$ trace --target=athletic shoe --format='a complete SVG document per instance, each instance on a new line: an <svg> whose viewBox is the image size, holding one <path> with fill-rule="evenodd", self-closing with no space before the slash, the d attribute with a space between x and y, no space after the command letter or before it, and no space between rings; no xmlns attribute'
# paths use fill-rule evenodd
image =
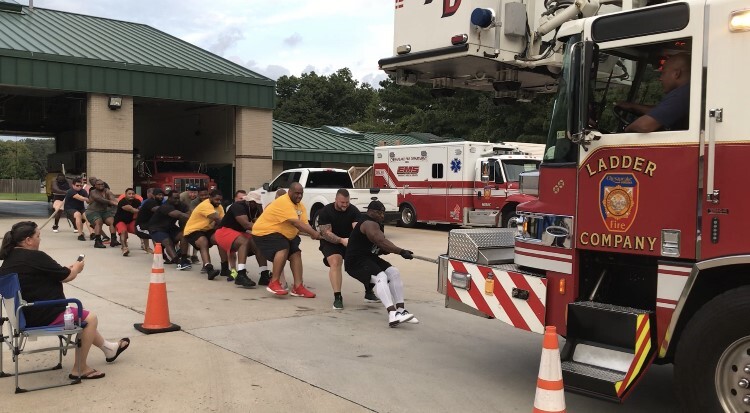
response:
<svg viewBox="0 0 750 413"><path fill-rule="evenodd" d="M80 241L86 241L86 240L85 236L81 234L82 235L80 235L76 238Z"/></svg>
<svg viewBox="0 0 750 413"><path fill-rule="evenodd" d="M314 298L316 295L310 291L305 288L303 284L301 284L297 287L295 287L291 289L290 293L292 296L308 298Z"/></svg>
<svg viewBox="0 0 750 413"><path fill-rule="evenodd" d="M53 225L52 228L52 230L54 233L58 233L59 231L59 226L57 225Z"/></svg>
<svg viewBox="0 0 750 413"><path fill-rule="evenodd" d="M284 295L288 294L288 291L284 289L278 281L270 281L266 288L267 290L268 291L276 295Z"/></svg>
<svg viewBox="0 0 750 413"><path fill-rule="evenodd" d="M342 297L335 297L332 308L335 310L343 310L343 301Z"/></svg>
<svg viewBox="0 0 750 413"><path fill-rule="evenodd" d="M234 269L231 269L230 272L229 276L227 278L227 282L231 282L235 280L236 279L238 275L238 271Z"/></svg>
<svg viewBox="0 0 750 413"><path fill-rule="evenodd" d="M90 233L89 239L91 240L95 240L96 239L96 235L94 233Z"/></svg>
<svg viewBox="0 0 750 413"><path fill-rule="evenodd" d="M74 234L78 233L78 230L76 229L74 229L72 230Z"/></svg>
<svg viewBox="0 0 750 413"><path fill-rule="evenodd" d="M258 283L260 285L269 285L269 283L271 279L271 275L269 270L265 270L261 272L260 277Z"/></svg>
<svg viewBox="0 0 750 413"><path fill-rule="evenodd" d="M115 239L113 239L112 241L111 239L110 246L112 247L116 247L121 245L121 243Z"/></svg>
<svg viewBox="0 0 750 413"><path fill-rule="evenodd" d="M192 255L190 258L193 264L197 264L200 263L200 260L198 256L196 255Z"/></svg>
<svg viewBox="0 0 750 413"><path fill-rule="evenodd" d="M94 244L94 248L106 248L106 246L105 246L100 238L96 238Z"/></svg>
<svg viewBox="0 0 750 413"><path fill-rule="evenodd" d="M101 238L103 242L106 242L110 241L110 237L106 235L102 235Z"/></svg>
<svg viewBox="0 0 750 413"><path fill-rule="evenodd" d="M229 269L222 269L219 275L221 276L230 278L228 281L232 281L231 280L230 276L231 278L231 273Z"/></svg>
<svg viewBox="0 0 750 413"><path fill-rule="evenodd" d="M236 273L238 274L234 280L235 285L237 285L249 288L251 287L255 287L256 283L247 276L246 270L242 270Z"/></svg>
<svg viewBox="0 0 750 413"><path fill-rule="evenodd" d="M204 266L202 266L200 272L201 273L205 274L206 272L206 267Z"/></svg>
<svg viewBox="0 0 750 413"><path fill-rule="evenodd" d="M364 299L365 303L379 303L382 301L371 291L367 291L365 294Z"/></svg>
<svg viewBox="0 0 750 413"><path fill-rule="evenodd" d="M389 326L391 327L395 327L399 325L401 323L406 322L413 318L413 314L405 314L399 313L395 311L390 311L389 314Z"/></svg>
<svg viewBox="0 0 750 413"><path fill-rule="evenodd" d="M205 268L208 280L212 280L216 278L220 273L220 271L213 268L212 264L207 264L203 267Z"/></svg>
<svg viewBox="0 0 750 413"><path fill-rule="evenodd" d="M186 259L184 259L177 265L176 269L180 271L189 270L192 268L192 265L190 261Z"/></svg>
<svg viewBox="0 0 750 413"><path fill-rule="evenodd" d="M419 322L419 320L410 313L409 312L409 311L405 309L402 309L396 312L400 313L398 314L405 315L412 315L412 318L406 321L406 322L414 324L418 324Z"/></svg>

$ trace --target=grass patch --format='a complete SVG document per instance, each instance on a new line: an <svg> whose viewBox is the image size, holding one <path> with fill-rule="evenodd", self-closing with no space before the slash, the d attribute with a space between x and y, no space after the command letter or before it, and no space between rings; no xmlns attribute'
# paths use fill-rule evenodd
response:
<svg viewBox="0 0 750 413"><path fill-rule="evenodd" d="M47 197L46 193L20 193L16 194L12 193L0 193L0 200L9 200L32 201L47 201Z"/></svg>

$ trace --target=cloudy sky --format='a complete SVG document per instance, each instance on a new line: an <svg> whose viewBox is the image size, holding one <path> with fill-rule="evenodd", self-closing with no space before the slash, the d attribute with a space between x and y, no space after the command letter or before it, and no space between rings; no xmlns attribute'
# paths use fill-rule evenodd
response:
<svg viewBox="0 0 750 413"><path fill-rule="evenodd" d="M390 0L147 0L33 0L33 6L146 24L198 46L273 79L286 75L298 75L312 71L324 76L344 67L350 68L356 79L375 85L386 76L378 69L377 60L392 55L394 1ZM23 5L30 0L16 0Z"/></svg>

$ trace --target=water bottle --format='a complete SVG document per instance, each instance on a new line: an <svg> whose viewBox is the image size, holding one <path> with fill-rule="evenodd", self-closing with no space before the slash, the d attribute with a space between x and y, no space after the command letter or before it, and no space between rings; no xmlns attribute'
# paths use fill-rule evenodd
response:
<svg viewBox="0 0 750 413"><path fill-rule="evenodd" d="M74 323L74 315L72 310L70 306L66 306L66 311L65 309L63 320L64 318L64 329L67 330L73 329L75 328Z"/></svg>

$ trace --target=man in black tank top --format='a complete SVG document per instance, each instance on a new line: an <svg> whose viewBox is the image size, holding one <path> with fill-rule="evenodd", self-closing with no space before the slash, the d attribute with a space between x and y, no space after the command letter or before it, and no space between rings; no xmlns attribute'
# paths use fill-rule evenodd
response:
<svg viewBox="0 0 750 413"><path fill-rule="evenodd" d="M389 327L395 327L403 322L418 323L415 317L404 308L403 284L398 269L378 256L382 254L396 253L407 259L413 259L413 252L398 247L385 237L382 223L385 217L385 207L380 201L373 201L368 205L366 215L353 228L349 238L344 262L347 273L367 286L371 283L375 284L374 291L388 311Z"/></svg>

